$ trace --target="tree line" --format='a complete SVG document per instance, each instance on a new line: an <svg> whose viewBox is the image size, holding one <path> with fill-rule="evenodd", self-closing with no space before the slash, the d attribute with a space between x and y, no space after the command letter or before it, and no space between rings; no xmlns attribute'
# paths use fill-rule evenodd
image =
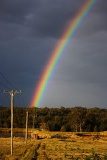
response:
<svg viewBox="0 0 107 160"><path fill-rule="evenodd" d="M85 132L102 131L106 131L107 129L107 109L103 109L95 107L91 108L78 107L68 108L63 107L57 108L46 108L48 107L42 108L28 108L18 107L14 107L14 128L25 128L26 116L26 112L27 110L29 114L28 123L28 127L31 128L37 128L41 130L58 131L66 131L81 132ZM0 128L10 128L11 126L10 119L11 121L11 112L9 107L0 107Z"/></svg>

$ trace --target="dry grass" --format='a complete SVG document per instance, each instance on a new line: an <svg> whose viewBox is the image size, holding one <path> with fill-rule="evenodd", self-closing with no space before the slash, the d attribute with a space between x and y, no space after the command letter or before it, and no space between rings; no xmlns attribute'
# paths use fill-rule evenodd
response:
<svg viewBox="0 0 107 160"><path fill-rule="evenodd" d="M80 136L76 136L79 135L74 133L58 132L37 131L39 132L35 131L36 134L40 134L40 137L46 137L47 135L47 138L36 140L34 140L28 139L27 144L26 144L24 139L22 138L14 138L13 141L14 146L13 155L11 158L10 153L10 138L0 138L0 160L30 160L34 159L41 160L61 160L78 159L82 160L87 158L87 160L99 160L99 156L102 160L106 160L107 158L105 155L106 155L107 155L107 132L103 132L99 134L95 133L81 133ZM95 156L95 158L91 158Z"/></svg>
<svg viewBox="0 0 107 160"><path fill-rule="evenodd" d="M22 133L26 131L26 129L24 128L13 128L13 132L16 133ZM0 132L3 133L10 133L11 132L11 128L0 128ZM29 128L28 131L29 133L33 130Z"/></svg>
<svg viewBox="0 0 107 160"><path fill-rule="evenodd" d="M56 160L60 160L60 159L64 160L76 158L78 157L79 158L82 160L86 158L86 156L88 156L92 154L96 154L100 156L101 157L105 157L103 156L107 154L107 140L103 139L95 140L92 139L94 138L81 138L79 137L73 138L74 137L67 139L46 139L42 140L42 144L38 151L38 159L42 160L41 155L41 153L43 158L43 154L44 152L44 157L48 157L49 159ZM42 159L44 160L44 158Z"/></svg>
<svg viewBox="0 0 107 160"><path fill-rule="evenodd" d="M29 139L26 144L25 140L22 138L13 138L13 155L11 158L10 153L10 138L0 138L0 160L6 160L4 159L9 160L13 159L16 160L29 160L33 157L34 151L36 147L38 144L38 142Z"/></svg>

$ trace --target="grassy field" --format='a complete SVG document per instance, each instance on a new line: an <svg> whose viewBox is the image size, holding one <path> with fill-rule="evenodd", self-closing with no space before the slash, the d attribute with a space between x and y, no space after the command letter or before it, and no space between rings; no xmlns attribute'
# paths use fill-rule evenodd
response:
<svg viewBox="0 0 107 160"><path fill-rule="evenodd" d="M0 138L0 160L67 160L71 159L78 160L98 160L102 159L103 160L107 160L107 132L95 133L77 133L57 132L53 132L37 131L33 131L41 137L41 138L35 140L33 139L27 139L27 145L24 139L25 138L13 138L14 149L13 150L13 156L10 155L10 138Z"/></svg>

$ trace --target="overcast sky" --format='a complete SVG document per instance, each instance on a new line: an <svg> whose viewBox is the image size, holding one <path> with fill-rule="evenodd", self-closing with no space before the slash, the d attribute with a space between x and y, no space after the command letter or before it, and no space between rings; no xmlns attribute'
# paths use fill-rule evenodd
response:
<svg viewBox="0 0 107 160"><path fill-rule="evenodd" d="M65 28L65 27L78 11L79 9L87 0L27 0L0 0L0 74L0 89L3 90L3 89L10 90L14 88L22 90L22 95L15 97L17 105L29 105L34 91L34 89L39 80L39 78L58 40L61 36ZM88 16L84 19L79 29L75 38L75 42L71 44L71 39L65 49L58 65L54 73L49 82L48 86L42 99L41 106L76 106L78 105L91 107L95 106L102 107L107 107L107 1L103 0L96 0L95 4ZM5 104L9 103L9 96L2 94L0 96L0 104L6 105Z"/></svg>

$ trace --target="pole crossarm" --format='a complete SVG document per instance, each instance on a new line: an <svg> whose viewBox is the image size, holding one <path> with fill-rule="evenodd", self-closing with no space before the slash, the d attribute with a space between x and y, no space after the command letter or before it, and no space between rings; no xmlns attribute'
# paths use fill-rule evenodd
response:
<svg viewBox="0 0 107 160"><path fill-rule="evenodd" d="M4 90L4 91L5 94L9 94L13 96L15 96L17 94L21 94L22 93L21 90L17 91L18 90L12 90L8 91Z"/></svg>

